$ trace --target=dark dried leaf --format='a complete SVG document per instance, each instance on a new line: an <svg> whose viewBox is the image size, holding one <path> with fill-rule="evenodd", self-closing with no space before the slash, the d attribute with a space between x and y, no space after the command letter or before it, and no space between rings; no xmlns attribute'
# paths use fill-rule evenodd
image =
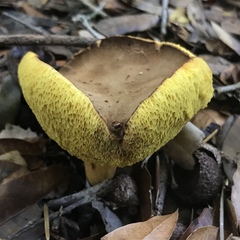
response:
<svg viewBox="0 0 240 240"><path fill-rule="evenodd" d="M38 201L45 196L60 184L64 182L68 183L68 176L67 169L63 167L59 166L52 165L50 166L36 171L30 172L24 172L24 174L19 177L17 176L6 183L0 185L0 204L1 208L0 223L3 223L7 220L26 208L30 206Z"/></svg>

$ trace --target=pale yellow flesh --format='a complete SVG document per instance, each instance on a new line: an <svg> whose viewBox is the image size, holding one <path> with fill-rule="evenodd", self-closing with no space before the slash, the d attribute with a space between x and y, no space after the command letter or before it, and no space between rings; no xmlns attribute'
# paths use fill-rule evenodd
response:
<svg viewBox="0 0 240 240"><path fill-rule="evenodd" d="M181 52L190 59L186 62L171 75L166 78L149 97L142 101L128 120L125 127L123 139L120 141L110 132L106 123L100 115L87 95L83 92L79 90L69 81L59 73L48 65L40 61L34 53L29 53L25 55L20 64L18 72L20 84L25 98L46 133L59 144L62 148L67 150L71 154L81 159L85 162L91 162L95 164L117 166L121 167L133 164L142 160L157 150L176 135L182 128L196 113L200 109L206 107L211 98L213 93L212 80L212 74L206 63L201 59L196 57L186 50L177 45L169 43L159 43L141 40L143 42L159 48L163 44L171 47ZM137 39L130 39L134 43ZM136 44L140 44L138 39ZM117 37L114 41L118 42ZM107 44L108 39L104 40ZM124 92L122 97L125 97Z"/></svg>

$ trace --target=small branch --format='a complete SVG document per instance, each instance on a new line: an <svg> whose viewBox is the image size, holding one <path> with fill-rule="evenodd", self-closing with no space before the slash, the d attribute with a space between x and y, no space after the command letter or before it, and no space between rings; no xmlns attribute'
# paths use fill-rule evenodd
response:
<svg viewBox="0 0 240 240"><path fill-rule="evenodd" d="M22 228L16 232L6 238L6 240L12 240L12 239L20 237L21 234L23 234L31 229L35 228L36 227L43 224L44 222L44 218L41 218L41 219L33 221L31 221ZM49 215L49 220L51 221L58 217L62 215L69 214L71 211L80 206L87 203L84 198L84 201L80 201L64 208L61 210L55 212ZM94 196L93 195L92 200L96 200L96 197Z"/></svg>
<svg viewBox="0 0 240 240"><path fill-rule="evenodd" d="M100 34L91 27L90 25L87 17L81 14L79 14L77 15L73 17L72 16L72 21L75 22L75 23L80 21L83 25L94 37L94 38L98 39L101 39L106 38L104 36Z"/></svg>
<svg viewBox="0 0 240 240"><path fill-rule="evenodd" d="M94 12L95 12L99 15L104 18L107 18L108 16L101 8L100 6L100 8L91 3L89 0L80 0L82 3L83 4L88 7L88 8Z"/></svg>
<svg viewBox="0 0 240 240"><path fill-rule="evenodd" d="M90 45L95 42L95 40L91 40L75 36L59 35L48 35L46 36L30 34L17 34L15 35L0 35L0 43L1 47L12 46L18 46L39 45L54 45L69 46L86 47Z"/></svg>
<svg viewBox="0 0 240 240"><path fill-rule="evenodd" d="M232 92L238 90L240 90L240 82L237 82L237 83L230 85L218 87L215 88L214 93L215 97L217 97L219 95L226 93Z"/></svg>
<svg viewBox="0 0 240 240"><path fill-rule="evenodd" d="M167 32L167 28L168 16L168 9L169 1L167 0L162 0L162 15L161 28L161 32L162 36L165 36Z"/></svg>
<svg viewBox="0 0 240 240"><path fill-rule="evenodd" d="M7 12L2 12L2 15L6 16L12 19L17 22L22 24L23 25L36 32L43 35L48 35L49 33L40 27L36 27L28 24L23 21L22 20Z"/></svg>
<svg viewBox="0 0 240 240"><path fill-rule="evenodd" d="M74 194L66 196L56 199L48 201L48 206L51 208L58 208L61 206L63 206L64 207L69 205L80 201L89 202L92 200L92 196L97 196L104 189L108 188L111 182L112 181L103 181L103 182L93 186L80 191Z"/></svg>
<svg viewBox="0 0 240 240"><path fill-rule="evenodd" d="M51 200L47 203L49 207L50 206L58 207L58 209L61 205L63 207L59 210L49 215L49 220L51 221L58 217L63 215L68 214L74 209L80 206L93 201L97 199L98 195L103 193L103 192L108 191L110 190L107 190L112 181L111 180L107 180L97 185L96 185L83 190L75 194L68 196L63 197L55 200ZM44 218L41 218L41 219L33 221L30 222L18 231L7 237L6 240L10 240L15 238L35 227L40 225L44 223ZM67 206L66 207L67 204L71 204Z"/></svg>

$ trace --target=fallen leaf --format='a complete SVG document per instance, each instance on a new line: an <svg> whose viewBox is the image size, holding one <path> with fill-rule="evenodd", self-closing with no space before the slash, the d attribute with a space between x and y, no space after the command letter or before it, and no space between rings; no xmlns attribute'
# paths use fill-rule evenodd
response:
<svg viewBox="0 0 240 240"><path fill-rule="evenodd" d="M221 23L221 27L226 31L229 33L233 34L240 35L240 30L239 26L240 24L240 20L239 18L235 18L231 17L233 18L228 18L224 19Z"/></svg>
<svg viewBox="0 0 240 240"><path fill-rule="evenodd" d="M137 163L139 164L134 165L133 171L133 175L136 176L135 178L137 186L138 190L139 188L138 194L140 206L140 219L141 221L145 221L149 219L151 217L153 209L152 196L152 190L151 192L152 184L152 177L150 172L145 164L141 165L143 164Z"/></svg>
<svg viewBox="0 0 240 240"><path fill-rule="evenodd" d="M200 55L198 56L205 60L210 68L211 68L213 75L217 75L218 76L223 73L227 71L229 70L227 69L234 67L234 64L224 58L219 56L215 56L208 54L203 54L205 55Z"/></svg>
<svg viewBox="0 0 240 240"><path fill-rule="evenodd" d="M16 232L20 230L26 225L30 223L33 219L38 220L41 218L42 212L42 207L37 204L35 204L23 210L22 212L10 219L6 222L4 224L0 225L0 238L6 239L8 237ZM44 232L44 229L42 225L39 225L22 234L19 235L18 239L40 239L40 238Z"/></svg>
<svg viewBox="0 0 240 240"><path fill-rule="evenodd" d="M143 0L135 0L131 1L127 0L122 0L123 3L129 4L133 7L137 9L146 13L152 14L155 15L161 16L162 12L162 7L148 0L149 1Z"/></svg>
<svg viewBox="0 0 240 240"><path fill-rule="evenodd" d="M214 226L205 226L207 227L203 227L198 229L190 235L187 239L188 240L218 240L219 238L218 239L218 234L219 228Z"/></svg>
<svg viewBox="0 0 240 240"><path fill-rule="evenodd" d="M134 15L127 15L100 20L94 27L96 29L101 33L108 37L113 36L120 35L133 32L140 31L144 31L155 26L159 20L159 17L155 15L145 14L138 14Z"/></svg>
<svg viewBox="0 0 240 240"><path fill-rule="evenodd" d="M228 33L217 24L215 22L211 22L212 27L214 30L219 39L223 42L230 48L235 51L239 56L240 54L240 41L234 37L230 34Z"/></svg>
<svg viewBox="0 0 240 240"><path fill-rule="evenodd" d="M205 42L206 49L210 52L216 55L225 56L225 57L234 55L236 53L224 43L220 40L215 38L216 39L207 39Z"/></svg>
<svg viewBox="0 0 240 240"><path fill-rule="evenodd" d="M240 132L240 117L238 116L231 116L233 117L229 117L228 119L222 127L222 129L217 139L217 145L224 153L229 158L236 162L238 162L240 159L239 147L240 141L239 130Z"/></svg>
<svg viewBox="0 0 240 240"><path fill-rule="evenodd" d="M230 199L226 199L226 213L227 213L225 217L225 221L229 220L228 221L230 226L230 233L231 231L234 235L238 235L238 228L236 212L232 203Z"/></svg>
<svg viewBox="0 0 240 240"><path fill-rule="evenodd" d="M202 212L198 218L194 219L183 235L181 236L180 240L183 240L188 239L188 235L189 236L196 230L204 226L209 226L213 224L213 213L212 209L208 208L204 208Z"/></svg>
<svg viewBox="0 0 240 240"><path fill-rule="evenodd" d="M144 237L148 236L152 231L162 223L169 218L170 218L170 222L175 226L178 213L175 212L175 213L167 215L153 217L148 220L144 222L132 223L117 229L101 238L101 240L118 240L123 239L140 240L144 239Z"/></svg>
<svg viewBox="0 0 240 240"><path fill-rule="evenodd" d="M5 181L0 185L0 213L1 211L0 220L0 225L21 211L35 203L45 196L60 184L64 182L68 182L68 176L67 169L64 167L56 165L52 165L48 167L40 169L36 171L30 172L24 169L26 168L21 168L11 175L10 176L11 179L7 178L3 180ZM21 170L25 170L20 175L15 173L22 172Z"/></svg>
<svg viewBox="0 0 240 240"><path fill-rule="evenodd" d="M202 129L204 129L212 123L212 122L217 124L220 126L222 126L225 122L227 120L228 116L217 111L210 109L206 109L208 108L201 110L195 115L191 121L191 122L199 128Z"/></svg>
<svg viewBox="0 0 240 240"><path fill-rule="evenodd" d="M111 211L107 206L105 206L103 202L96 200L91 202L93 208L97 209L101 216L107 232L111 232L118 228L122 227L122 223L120 219L118 218L116 214Z"/></svg>
<svg viewBox="0 0 240 240"><path fill-rule="evenodd" d="M170 239L173 233L175 226L176 228L176 223L178 219L178 213L177 211L170 216L170 217L165 220L158 226L148 235L143 239L146 240L153 240L157 239L162 240L166 240Z"/></svg>
<svg viewBox="0 0 240 240"><path fill-rule="evenodd" d="M214 31L212 31L212 28L210 24L207 20L205 16L203 8L199 0L194 0L190 2L187 7L187 15L191 23L199 35L205 38L214 38L215 36Z"/></svg>

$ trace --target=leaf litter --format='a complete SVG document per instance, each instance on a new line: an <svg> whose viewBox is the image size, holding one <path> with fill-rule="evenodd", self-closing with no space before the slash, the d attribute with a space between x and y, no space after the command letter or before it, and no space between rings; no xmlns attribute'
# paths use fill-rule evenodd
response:
<svg viewBox="0 0 240 240"><path fill-rule="evenodd" d="M179 43L206 61L213 71L215 94L207 109L201 110L191 122L205 134L207 128L211 136L207 141L212 145L221 157L220 165L223 169L224 179L224 196L218 192L211 201L206 201L197 206L186 198L191 190L199 186L199 169L210 161L215 161L216 157L211 151L198 147L197 161L200 167L190 172L185 182L182 170L176 169L171 155L164 153L164 149L150 157L145 165L138 164L134 167L121 170L134 181L132 191L137 193L138 201L126 201L123 205L119 199L115 203L107 196L111 190L108 185L101 186L103 193L86 187L84 169L81 161L71 156L49 139L39 125L21 95L13 69L17 67L17 62L7 57L14 46L20 58L25 52L20 48L17 39L14 45L1 46L0 79L0 98L4 104L0 106L1 131L0 136L0 211L0 239L38 239L45 235L51 239L110 239L120 239L129 235L133 239L218 239L219 231L224 231L226 239L237 239L240 233L239 228L240 209L239 202L239 134L239 84L239 57L239 5L236 1L226 0L224 4L219 1L201 1L189 0L178 2L170 0L167 8L169 19L163 19L163 6L156 1L83 1L36 1L1 1L1 35L10 37L14 34L33 34L73 36L95 39L101 34L106 37L124 34L164 41ZM83 49L75 46L36 46L32 48L41 55L44 60L58 70L73 54ZM49 207L47 217L45 213L45 226L48 217L50 226L44 229L43 209L46 204L56 198L67 196L77 192L84 192L86 204L69 203L62 209ZM219 224L222 220L219 211L221 195L226 203L221 208L225 207L224 225ZM12 86L6 98L2 93L7 83ZM218 127L215 133L211 135L210 124L215 123ZM72 16L84 16L84 21L74 22ZM166 23L167 34L162 33L161 28ZM122 180L116 182L121 185L126 180L123 174ZM158 199L164 191L164 201ZM181 158L187 157L183 151ZM106 187L108 194L103 192ZM218 174L215 170L212 174ZM168 184L162 184L164 180ZM87 197L92 194L92 198Z"/></svg>

